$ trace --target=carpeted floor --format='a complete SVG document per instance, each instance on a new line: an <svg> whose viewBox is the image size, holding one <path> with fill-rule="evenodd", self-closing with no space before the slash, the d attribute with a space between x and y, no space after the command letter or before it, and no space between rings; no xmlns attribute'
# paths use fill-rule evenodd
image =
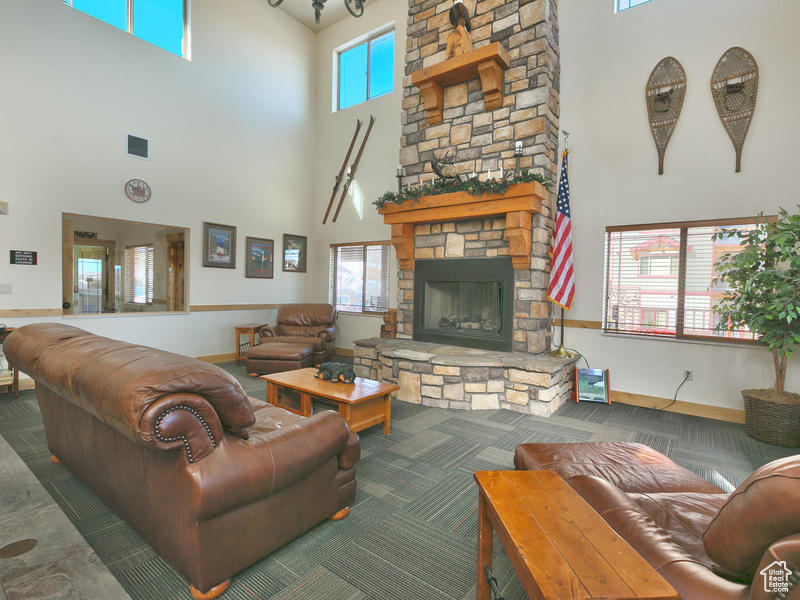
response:
<svg viewBox="0 0 800 600"><path fill-rule="evenodd" d="M383 437L379 425L362 433L362 460L357 466L358 496L349 517L340 522L326 522L236 576L224 598L231 600L277 599L340 600L465 600L474 598L477 495L471 472L513 468L512 455L517 444L528 441L560 441L616 440L644 442L685 466L719 484L723 478L737 486L756 466L795 452L750 440L740 425L622 405L568 404L549 420L503 410L471 412L449 411L397 402L393 404L392 435ZM30 468L134 600L190 599L187 582L62 466L51 465L34 392L22 392L17 400L0 394L0 432ZM498 543L495 544L495 572L507 600L526 597ZM262 398L265 390L261 381L247 377L243 367L222 366L237 377L251 395Z"/></svg>

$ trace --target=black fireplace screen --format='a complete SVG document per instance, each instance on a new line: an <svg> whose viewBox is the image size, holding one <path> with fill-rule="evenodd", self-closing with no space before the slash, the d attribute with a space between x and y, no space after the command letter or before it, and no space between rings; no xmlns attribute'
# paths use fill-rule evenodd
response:
<svg viewBox="0 0 800 600"><path fill-rule="evenodd" d="M414 339L419 340L493 350L510 350L513 301L513 269L509 257L495 258L420 260L415 263L414 319Z"/></svg>
<svg viewBox="0 0 800 600"><path fill-rule="evenodd" d="M480 282L468 281L425 281L425 312L423 318L423 329L445 329L448 333L465 330L471 333L485 333L502 336L502 315L503 281Z"/></svg>

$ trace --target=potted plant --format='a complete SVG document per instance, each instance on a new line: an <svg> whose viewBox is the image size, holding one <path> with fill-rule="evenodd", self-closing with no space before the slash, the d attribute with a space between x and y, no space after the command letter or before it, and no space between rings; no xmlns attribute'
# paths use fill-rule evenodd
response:
<svg viewBox="0 0 800 600"><path fill-rule="evenodd" d="M773 389L751 389L742 391L745 407L747 432L751 437L774 444L795 447L800 446L800 395L786 392L784 387L788 362L800 341L800 214L790 214L781 208L777 219L762 218L753 230L727 229L713 234L715 240L732 234L740 238L741 251L723 254L716 266L718 275L715 279L729 288L715 309L720 318L717 330L738 329L745 325L772 354L775 373L775 383Z"/></svg>

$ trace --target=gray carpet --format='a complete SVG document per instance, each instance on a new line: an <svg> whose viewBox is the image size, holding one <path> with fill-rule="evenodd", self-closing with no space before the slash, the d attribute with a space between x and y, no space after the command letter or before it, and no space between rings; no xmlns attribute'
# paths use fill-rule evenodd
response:
<svg viewBox="0 0 800 600"><path fill-rule="evenodd" d="M350 514L344 521L324 523L237 575L223 597L232 600L276 599L341 600L463 600L474 598L477 495L471 472L513 468L512 456L515 446L523 442L614 440L643 442L664 453L686 467L719 484L725 478L736 486L755 468L775 458L795 453L791 450L772 446L749 439L740 425L622 405L568 404L549 420L503 410L472 412L449 411L397 402L393 404L392 435L382 436L380 425L362 433L362 460L357 466L358 496ZM125 523L118 518L62 466L51 465L35 396L33 392L22 392L17 400L0 393L0 432L30 468L134 600L166 600L190 598L186 581ZM526 597L499 545L495 544L495 572L507 600ZM247 377L243 367L222 366L236 376L251 395L263 399L265 390L260 380Z"/></svg>

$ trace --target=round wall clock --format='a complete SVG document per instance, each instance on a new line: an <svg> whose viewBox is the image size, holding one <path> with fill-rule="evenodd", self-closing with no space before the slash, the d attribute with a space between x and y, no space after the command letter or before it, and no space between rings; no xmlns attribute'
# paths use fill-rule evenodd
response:
<svg viewBox="0 0 800 600"><path fill-rule="evenodd" d="M146 203L151 197L151 188L144 180L138 179L132 179L127 182L124 187L126 195L131 201L138 203Z"/></svg>

